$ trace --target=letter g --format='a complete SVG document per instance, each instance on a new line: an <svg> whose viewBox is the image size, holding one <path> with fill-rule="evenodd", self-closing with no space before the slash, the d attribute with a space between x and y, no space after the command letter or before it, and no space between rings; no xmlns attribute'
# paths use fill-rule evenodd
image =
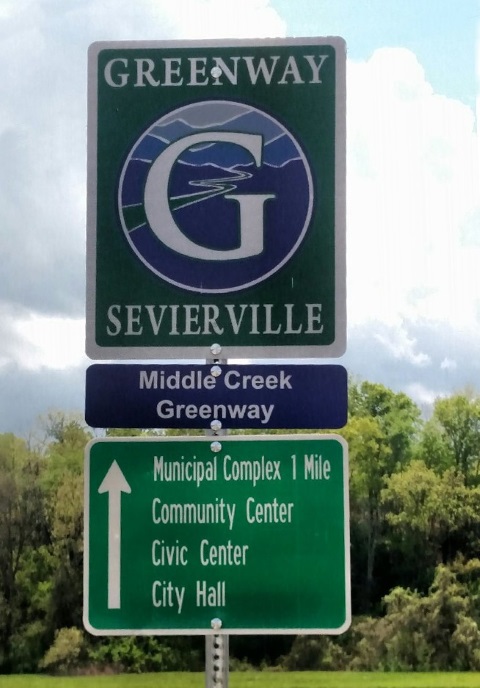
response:
<svg viewBox="0 0 480 688"><path fill-rule="evenodd" d="M215 131L189 135L174 142L159 155L152 166L146 180L144 200L146 215L151 228L160 241L173 250L189 257L213 261L219 261L251 257L262 253L264 247L263 238L263 205L266 200L274 198L274 194L225 194L225 199L238 201L240 208L240 247L228 250L216 250L195 243L188 238L176 224L169 207L168 190L171 171L179 156L190 147L203 143L226 142L238 145L246 149L253 157L257 166L261 165L262 147L262 136L255 134L247 134L232 132Z"/></svg>

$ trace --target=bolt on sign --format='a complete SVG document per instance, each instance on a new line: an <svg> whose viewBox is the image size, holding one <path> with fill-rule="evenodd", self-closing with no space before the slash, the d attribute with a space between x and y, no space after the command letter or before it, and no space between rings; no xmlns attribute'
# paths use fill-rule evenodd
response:
<svg viewBox="0 0 480 688"><path fill-rule="evenodd" d="M208 358L213 342L222 346L222 357L305 357L340 356L345 350L345 44L339 37L250 41L143 42L109 42L92 44L89 51L87 267L87 354L95 359Z"/></svg>
<svg viewBox="0 0 480 688"><path fill-rule="evenodd" d="M347 448L343 439L335 435L299 435L291 436L264 436L180 438L106 438L92 441L86 448L85 489L84 625L95 635L166 634L211 634L211 619L220 618L223 630L229 634L296 633L340 634L350 625L348 482Z"/></svg>

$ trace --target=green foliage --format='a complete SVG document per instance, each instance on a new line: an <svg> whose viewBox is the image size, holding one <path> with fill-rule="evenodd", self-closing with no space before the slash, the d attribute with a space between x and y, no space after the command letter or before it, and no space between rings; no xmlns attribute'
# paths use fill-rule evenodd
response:
<svg viewBox="0 0 480 688"><path fill-rule="evenodd" d="M149 430L134 428L110 428L106 430L106 437L131 437L154 436L160 436L160 437L165 435L164 431L160 430Z"/></svg>
<svg viewBox="0 0 480 688"><path fill-rule="evenodd" d="M82 577L78 573L82 571L83 561L83 476L75 473L66 472L56 488L50 495L50 524L52 540L51 550L56 562L50 604L50 614L54 621L54 627L81 626L82 622L81 614L83 589Z"/></svg>
<svg viewBox="0 0 480 688"><path fill-rule="evenodd" d="M0 672L38 670L39 662L52 642L56 630L70 626L81 627L83 542L83 455L85 444L91 436L79 422L58 414L50 418L49 443L36 452L30 451L24 442L10 435L0 435Z"/></svg>
<svg viewBox="0 0 480 688"><path fill-rule="evenodd" d="M327 636L297 636L288 655L282 660L282 667L288 671L298 671L315 670L320 671L342 670L346 668L348 661L347 656L341 645L335 642Z"/></svg>
<svg viewBox="0 0 480 688"><path fill-rule="evenodd" d="M384 438L389 447L389 451L393 463L403 463L410 458L412 445L420 428L420 410L408 396L403 393L396 393L382 385L368 382L357 383L350 379L349 390L349 418L355 417L372 418L377 420Z"/></svg>
<svg viewBox="0 0 480 688"><path fill-rule="evenodd" d="M471 590L466 582L461 580L469 569L478 572L480 568L480 561L469 562L467 567L459 561L452 567L438 566L428 595L422 596L418 592L398 587L385 597L386 615L379 619L368 618L358 623L355 629L358 640L355 652L349 667L356 670L419 671L458 671L479 670L480 646L480 631L475 619L477 596L471 594Z"/></svg>
<svg viewBox="0 0 480 688"><path fill-rule="evenodd" d="M12 646L10 658L11 664L15 667L16 671L28 673L38 671L38 659L43 654L46 643L46 628L45 623L41 620L35 620L16 627L12 635Z"/></svg>
<svg viewBox="0 0 480 688"><path fill-rule="evenodd" d="M51 625L48 618L52 585L53 568L55 563L47 547L43 545L37 548L30 547L26 549L21 558L16 579L16 606L18 611L16 616L11 639L11 661L18 671L36 671L38 659L44 652L50 641L51 631Z"/></svg>
<svg viewBox="0 0 480 688"><path fill-rule="evenodd" d="M201 664L199 651L191 647L188 640L180 638L168 640L151 637L140 637L128 636L103 639L92 646L88 653L89 661L100 667L109 667L118 672L140 673L141 672L162 671L200 670Z"/></svg>
<svg viewBox="0 0 480 688"><path fill-rule="evenodd" d="M84 449L85 438L91 438L91 431L88 429L80 415L76 414L66 414L61 411L49 413L43 422L45 437L45 442L47 442L50 450L65 448L72 449Z"/></svg>
<svg viewBox="0 0 480 688"><path fill-rule="evenodd" d="M47 521L44 495L39 484L42 468L39 458L30 453L25 443L12 435L0 435L0 612L0 670L9 671L20 662L25 667L24 659L19 660L18 637L21 628L31 631L31 625L36 619L38 612L29 600L30 589L37 583L35 571L33 581L22 574L25 567L31 564L33 551L44 543L47 535ZM26 640L22 647L29 644Z"/></svg>
<svg viewBox="0 0 480 688"><path fill-rule="evenodd" d="M452 460L442 432L437 420L433 416L425 423L421 437L416 449L416 458L422 461L427 467L440 474L452 466Z"/></svg>
<svg viewBox="0 0 480 688"><path fill-rule="evenodd" d="M55 638L54 642L45 655L39 663L39 667L47 672L64 674L76 668L80 663L85 654L85 642L83 633L77 628L62 628L55 633Z"/></svg>
<svg viewBox="0 0 480 688"><path fill-rule="evenodd" d="M43 448L44 470L42 477L42 483L45 489L49 493L56 490L63 481L66 473L80 476L83 475L83 463L85 446L92 437L91 431L87 428L80 419L60 413L51 413L45 422L45 432L49 440Z"/></svg>
<svg viewBox="0 0 480 688"><path fill-rule="evenodd" d="M431 453L432 435L435 439L436 459L432 458L434 463L438 463L438 458L441 458L441 463L453 468L458 472L462 474L467 484L478 484L480 480L480 399L470 392L465 394L457 394L448 398L438 399L435 404L434 410L430 424L430 433L426 435L424 444L422 448L424 454L429 454L429 460Z"/></svg>
<svg viewBox="0 0 480 688"><path fill-rule="evenodd" d="M451 468L439 474L419 460L410 463L405 469L390 476L386 481L381 497L386 513L386 519L391 529L387 537L390 549L403 558L404 568L414 573L407 582L423 589L429 585L435 566L440 563L449 563L460 551L471 557L478 551L480 528L480 488L466 486L463 476Z"/></svg>
<svg viewBox="0 0 480 688"><path fill-rule="evenodd" d="M480 670L480 563L475 558L480 550L480 400L470 393L436 401L432 418L422 425L418 408L405 394L398 394L379 384L353 382L350 387L349 424L341 432L349 443L352 583L354 620L351 631L339 638L301 636L295 639L280 636L232 637L233 666L244 669L250 666L265 667L277 663L279 670L332 670L361 668L371 670ZM14 435L0 435L0 673L27 671L71 672L76 670L145 672L152 671L203 670L203 637L116 637L99 639L84 635L82 628L83 508L83 450L93 434L78 417L57 413L47 417L44 443L35 450ZM200 431L151 431L131 430L107 430L108 436L152 435L171 436L204 433Z"/></svg>
<svg viewBox="0 0 480 688"><path fill-rule="evenodd" d="M204 436L206 431L199 429L176 429L170 428L172 429L167 429L163 431L166 437L187 436Z"/></svg>
<svg viewBox="0 0 480 688"><path fill-rule="evenodd" d="M385 529L385 517L381 497L385 479L409 461L413 453L413 445L420 428L420 411L404 393L397 394L380 384L350 381L349 394L349 418L347 426L341 432L349 444L350 476L350 493L352 553L352 591L355 608L361 612L372 612L378 602L378 591L381 587L376 572L379 550L383 545Z"/></svg>
<svg viewBox="0 0 480 688"><path fill-rule="evenodd" d="M396 529L408 534L416 534L422 541L423 546L429 544L437 548L439 556L441 543L448 535L463 530L470 525L480 526L480 490L476 488L467 488L463 476L450 469L439 475L429 468L421 461L413 461L405 470L394 474L387 479L385 488L382 492L382 499L388 510L387 520Z"/></svg>

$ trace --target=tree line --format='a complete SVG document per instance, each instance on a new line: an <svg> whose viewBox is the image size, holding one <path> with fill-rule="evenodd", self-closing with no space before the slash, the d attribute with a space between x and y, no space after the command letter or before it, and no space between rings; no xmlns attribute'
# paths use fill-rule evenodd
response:
<svg viewBox="0 0 480 688"><path fill-rule="evenodd" d="M339 432L348 441L350 462L351 570L353 623L351 629L341 637L305 636L230 637L232 668L275 666L286 669L433 670L480 670L480 397L469 390L436 401L429 420L422 419L420 409L407 395L367 381L350 380L348 424ZM204 670L203 637L91 637L83 629L83 449L94 433L81 419L58 412L47 416L41 441L16 437L12 434L0 434L0 673L38 672ZM144 434L140 431L106 431L108 435ZM183 431L166 434L192 434Z"/></svg>

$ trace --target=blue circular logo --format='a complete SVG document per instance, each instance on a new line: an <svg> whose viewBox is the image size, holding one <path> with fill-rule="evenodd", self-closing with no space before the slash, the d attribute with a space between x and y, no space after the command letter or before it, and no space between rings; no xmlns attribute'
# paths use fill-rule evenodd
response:
<svg viewBox="0 0 480 688"><path fill-rule="evenodd" d="M271 116L246 104L210 100L180 107L159 119L142 134L128 155L121 173L118 192L118 209L123 230L131 248L148 269L168 282L184 289L204 293L225 293L244 289L265 280L285 265L299 247L308 229L312 213L313 193L312 175L303 150L289 131Z"/></svg>

